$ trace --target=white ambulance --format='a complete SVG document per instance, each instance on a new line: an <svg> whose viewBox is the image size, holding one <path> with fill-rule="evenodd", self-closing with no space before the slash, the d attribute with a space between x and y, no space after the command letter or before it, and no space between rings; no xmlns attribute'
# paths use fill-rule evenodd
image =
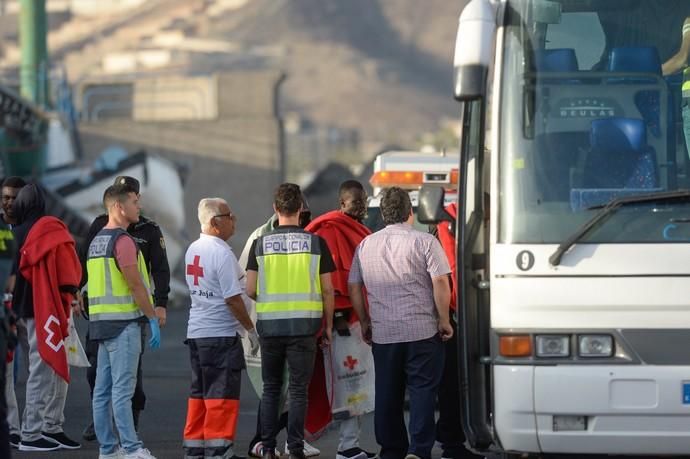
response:
<svg viewBox="0 0 690 459"><path fill-rule="evenodd" d="M418 190L424 185L432 185L442 187L446 190L445 197L446 205L456 201L457 195L459 152L452 153L429 151L389 151L379 154L376 158L374 164L374 172L370 180L370 184L373 188L373 196L369 198L367 216L364 222L372 231L377 231L385 226L382 219L379 207L380 203L380 193L383 188L395 186L408 190L412 203L413 209L416 215L418 200ZM426 231L428 227L415 220L415 226L422 231Z"/></svg>

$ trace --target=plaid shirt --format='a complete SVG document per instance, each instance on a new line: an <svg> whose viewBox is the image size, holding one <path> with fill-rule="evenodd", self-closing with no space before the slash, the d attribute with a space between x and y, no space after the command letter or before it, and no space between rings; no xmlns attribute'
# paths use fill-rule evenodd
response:
<svg viewBox="0 0 690 459"><path fill-rule="evenodd" d="M446 256L438 240L431 235L416 230L410 225L404 223L387 226L383 229L365 238L356 249L347 283L354 284L363 284L366 288L372 325L372 338L375 343L382 344L417 341L430 338L438 332L438 316L433 295L432 278L449 274L450 270Z"/></svg>

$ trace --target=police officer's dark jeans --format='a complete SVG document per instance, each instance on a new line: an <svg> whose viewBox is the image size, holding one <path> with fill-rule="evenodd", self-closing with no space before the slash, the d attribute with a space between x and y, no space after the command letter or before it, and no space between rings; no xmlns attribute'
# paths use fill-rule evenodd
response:
<svg viewBox="0 0 690 459"><path fill-rule="evenodd" d="M377 443L381 446L380 459L402 459L409 453L424 459L430 459L435 437L435 403L444 365L444 346L439 336L435 336L429 339L411 342L386 344L373 344L372 349L375 366L375 432ZM410 416L409 421L409 441L404 419L404 397L406 386L409 393Z"/></svg>
<svg viewBox="0 0 690 459"><path fill-rule="evenodd" d="M248 454L250 454L253 448L257 443L262 441L261 430L261 403L259 403L257 413L257 423L255 435L252 439L249 444L248 450ZM276 430L273 436L276 437L280 431L287 428L288 422L288 412L284 412L280 414L278 422L276 426Z"/></svg>
<svg viewBox="0 0 690 459"><path fill-rule="evenodd" d="M279 420L280 398L283 379L285 362L287 362L289 376L288 387L289 399L287 432L288 436L288 449L292 452L303 452L304 427L307 404L307 393L313 370L316 351L316 338L312 336L305 337L273 337L260 339L262 364L263 395L261 402L261 415L262 443L265 448L275 449L277 428Z"/></svg>
<svg viewBox="0 0 690 459"><path fill-rule="evenodd" d="M145 408L146 396L143 389L142 366L142 358L146 344L146 332L145 327L142 327L142 342L141 351L137 368L137 377L134 395L132 398L132 408L133 412L140 411ZM98 342L90 340L87 333L86 340L85 352L91 366L87 370L87 379L91 393L91 398L93 398L93 392L95 384L97 368L98 346Z"/></svg>

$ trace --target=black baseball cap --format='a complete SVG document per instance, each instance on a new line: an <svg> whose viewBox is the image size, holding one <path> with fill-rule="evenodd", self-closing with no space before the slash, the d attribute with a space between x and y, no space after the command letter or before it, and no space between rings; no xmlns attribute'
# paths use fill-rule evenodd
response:
<svg viewBox="0 0 690 459"><path fill-rule="evenodd" d="M138 180L130 176L119 176L115 178L114 185L123 185L128 187L132 189L136 194L140 194L140 184Z"/></svg>

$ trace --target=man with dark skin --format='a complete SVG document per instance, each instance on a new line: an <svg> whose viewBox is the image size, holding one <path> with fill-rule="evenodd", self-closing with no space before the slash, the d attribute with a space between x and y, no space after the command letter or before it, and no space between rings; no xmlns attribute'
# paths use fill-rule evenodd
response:
<svg viewBox="0 0 690 459"><path fill-rule="evenodd" d="M2 207L3 211L2 216L3 222L8 225L12 225L16 224L16 219L13 212L12 205L20 189L24 187L27 183L20 177L12 176L3 180L1 194L2 192Z"/></svg>
<svg viewBox="0 0 690 459"><path fill-rule="evenodd" d="M13 259L17 248L12 234L10 230L4 222L0 222L0 285L3 285L7 280L12 269ZM0 392L0 457L6 458L10 458L10 450L11 440L9 426L8 407L6 397L6 393ZM6 356L8 351L14 348L15 343L11 326L12 322L9 309L0 304L0 356ZM6 379L7 375L6 370L12 368L14 362L9 362L6 367L0 364L0 388L5 388ZM7 387L12 389L11 397L14 397L13 381L9 381ZM16 415L16 397L14 400L15 417ZM15 438L13 444L18 444L19 440Z"/></svg>
<svg viewBox="0 0 690 459"><path fill-rule="evenodd" d="M4 386L7 411L7 419L9 427L10 443L13 448L18 448L20 440L20 429L19 410L17 402L14 384L14 369L15 365L14 358L15 353L12 360L6 363L6 377ZM20 177L14 176L6 177L2 182L1 190L2 202L2 222L10 228L17 223L13 208L13 204L19 192L27 183ZM23 356L28 356L29 348L28 338L25 324L23 320L14 321L16 325L16 334ZM8 293L14 291L15 275L11 273L2 284L4 291ZM13 314L9 310L7 314Z"/></svg>
<svg viewBox="0 0 690 459"><path fill-rule="evenodd" d="M348 291L347 282L350 268L356 247L371 231L361 223L366 216L367 195L361 183L355 180L347 180L340 185L338 196L339 209L326 213L312 221L304 230L318 235L325 240L331 252L336 269L332 274L332 281L335 292L335 303L334 326L339 336L349 336L350 325L359 321L353 310ZM319 351L317 355L314 372L311 383L310 396L307 427L312 431L320 431L331 418L330 402L327 398L323 357ZM361 417L360 413L346 413L347 417L340 422L340 439L336 459L371 459L377 455L362 449L359 444ZM362 344L366 348L362 352L370 352L369 346Z"/></svg>

